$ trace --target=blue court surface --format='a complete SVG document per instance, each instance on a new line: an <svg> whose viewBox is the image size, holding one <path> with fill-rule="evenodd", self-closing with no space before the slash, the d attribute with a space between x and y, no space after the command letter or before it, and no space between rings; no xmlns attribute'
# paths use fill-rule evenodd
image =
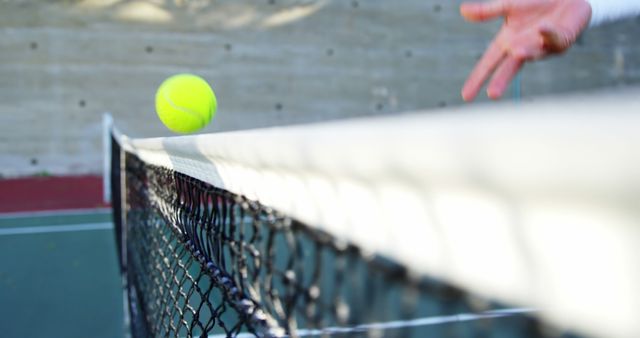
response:
<svg viewBox="0 0 640 338"><path fill-rule="evenodd" d="M110 210L98 209L92 210L44 212L0 215L0 335L5 338L74 337L120 337L124 336L123 321L122 289Z"/></svg>

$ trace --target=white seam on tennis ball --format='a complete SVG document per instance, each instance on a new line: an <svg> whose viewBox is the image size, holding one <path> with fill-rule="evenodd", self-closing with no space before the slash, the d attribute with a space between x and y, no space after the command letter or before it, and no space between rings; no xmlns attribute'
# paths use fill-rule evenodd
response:
<svg viewBox="0 0 640 338"><path fill-rule="evenodd" d="M171 99L168 95L167 90L165 90L163 94L165 98L166 101L174 108L183 112L189 113L190 114L195 117L201 121L199 129L205 126L207 122L203 120L205 119L197 112L187 108L176 105Z"/></svg>

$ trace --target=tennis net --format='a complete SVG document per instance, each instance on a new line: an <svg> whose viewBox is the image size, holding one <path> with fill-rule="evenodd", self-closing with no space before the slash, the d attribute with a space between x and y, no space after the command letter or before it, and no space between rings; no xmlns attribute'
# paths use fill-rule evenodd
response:
<svg viewBox="0 0 640 338"><path fill-rule="evenodd" d="M336 337L568 337L575 332L598 336L632 336L640 330L635 318L640 309L640 234L636 202L640 188L640 137L635 129L640 119L632 113L640 110L638 90L619 93L515 105L501 105L451 111L207 135L133 140L113 130L111 146L111 183L116 231L132 333L135 337L331 336ZM623 107L616 112L600 114L612 101Z"/></svg>

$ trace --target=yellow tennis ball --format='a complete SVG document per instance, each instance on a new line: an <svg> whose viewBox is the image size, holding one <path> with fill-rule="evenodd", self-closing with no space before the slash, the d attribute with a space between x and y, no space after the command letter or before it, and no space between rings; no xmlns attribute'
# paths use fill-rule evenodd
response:
<svg viewBox="0 0 640 338"><path fill-rule="evenodd" d="M211 120L215 114L217 109L217 100L215 94L207 82L200 77L190 74L179 74L167 78L160 86L157 91L155 99L155 103L157 115L165 126L173 132L182 133L189 133L197 131L205 127Z"/></svg>

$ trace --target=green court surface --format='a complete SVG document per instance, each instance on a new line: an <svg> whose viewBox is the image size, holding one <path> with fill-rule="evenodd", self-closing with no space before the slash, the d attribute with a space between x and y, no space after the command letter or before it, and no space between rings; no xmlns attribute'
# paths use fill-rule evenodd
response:
<svg viewBox="0 0 640 338"><path fill-rule="evenodd" d="M0 330L2 337L11 338L68 337L122 337L124 333L121 283L110 214L105 209L85 212L66 212L0 215Z"/></svg>

